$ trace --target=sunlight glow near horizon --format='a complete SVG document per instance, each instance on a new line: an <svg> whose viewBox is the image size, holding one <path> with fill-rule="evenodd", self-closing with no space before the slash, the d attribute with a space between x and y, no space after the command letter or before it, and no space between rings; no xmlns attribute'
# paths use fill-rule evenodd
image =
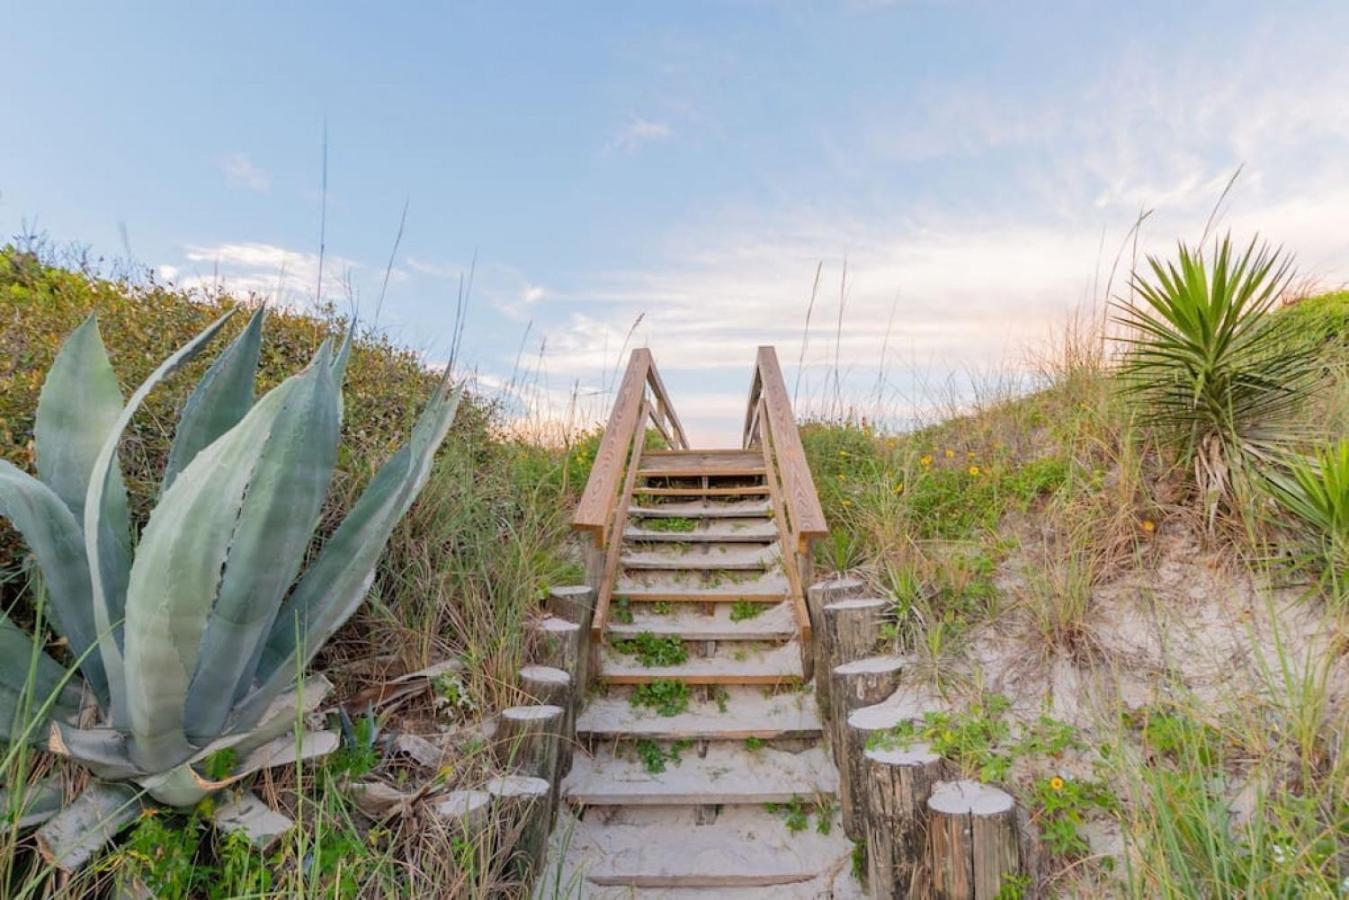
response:
<svg viewBox="0 0 1349 900"><path fill-rule="evenodd" d="M816 271L823 266L804 353L803 412L850 406L894 429L972 394L971 382L1030 377L1032 356L1080 305L1100 310L1111 265L1140 210L1152 210L1137 249L1166 254L1177 239L1196 240L1233 171L1242 171L1218 219L1241 240L1257 232L1297 254L1300 271L1331 285L1349 280L1349 103L1349 8L1333 3L1012 7L921 3L761 4L725 2L666 8L619 6L561 10L542 4L407 8L371 17L365 9L243 3L226 16L192 9L128 12L97 5L16 7L0 40L0 117L11 126L0 146L0 226L8 236L31 226L109 257L127 255L183 286L215 286L313 302L323 217L323 295L373 317L405 199L409 209L378 323L432 363L447 357L459 279L473 273L463 364L491 386L517 377L535 419L602 421L629 328L642 317L627 346L649 346L695 442L736 443L755 347L773 343L792 384ZM326 209L320 185L328 133Z"/></svg>

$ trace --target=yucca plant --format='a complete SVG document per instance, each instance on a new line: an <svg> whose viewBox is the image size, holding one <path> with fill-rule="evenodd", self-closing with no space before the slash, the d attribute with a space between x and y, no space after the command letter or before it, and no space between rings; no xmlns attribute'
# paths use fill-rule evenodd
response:
<svg viewBox="0 0 1349 900"><path fill-rule="evenodd" d="M1289 461L1287 473L1271 478L1272 493L1281 507L1309 531L1306 551L1296 560L1299 567L1316 573L1318 586L1338 604L1349 603L1349 439L1342 439L1336 445L1322 449L1310 458L1294 458Z"/></svg>
<svg viewBox="0 0 1349 900"><path fill-rule="evenodd" d="M1236 472L1276 465L1282 449L1295 437L1286 420L1307 397L1316 376L1313 353L1305 342L1294 340L1286 321L1269 314L1292 277L1291 259L1253 239L1243 252L1235 252L1229 235L1207 255L1180 243L1175 262L1148 257L1151 278L1136 273L1131 284L1141 303L1116 302L1116 320L1128 329L1121 339L1127 346L1122 372L1127 390L1142 405L1144 422L1175 442L1190 465L1212 521L1219 503L1230 499Z"/></svg>
<svg viewBox="0 0 1349 900"><path fill-rule="evenodd" d="M75 661L79 677L40 650L9 620L0 621L0 737L39 743L84 765L99 779L90 790L44 825L38 837L47 855L68 868L87 858L147 801L183 808L259 769L336 746L334 734L291 735L329 689L322 676L299 680L309 660L364 599L389 535L426 481L434 454L455 416L459 395L444 378L403 446L385 463L297 582L335 468L342 410L340 389L354 334L336 348L325 340L308 366L253 402L264 314L261 309L208 370L182 409L158 500L134 548L127 496L117 459L120 436L150 390L208 345L231 316L227 313L162 363L125 403L92 315L67 339L44 382L35 421L36 478L0 460L0 510L23 536L40 570L46 613ZM24 722L16 714L23 702L36 712Z"/></svg>

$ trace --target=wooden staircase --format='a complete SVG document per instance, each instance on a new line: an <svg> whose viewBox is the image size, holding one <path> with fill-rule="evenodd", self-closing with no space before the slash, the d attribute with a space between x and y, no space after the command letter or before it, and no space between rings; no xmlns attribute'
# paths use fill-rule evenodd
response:
<svg viewBox="0 0 1349 900"><path fill-rule="evenodd" d="M822 728L811 689L811 628L802 588L810 576L810 541L827 533L773 350L759 349L742 448L702 450L690 449L647 350L634 351L574 523L595 537L589 574L598 594L591 634L593 684L575 723L581 747L560 790L572 813L558 817L551 870L541 880L538 896L623 897L847 897L859 893L849 873L851 850L834 812L838 775L822 744ZM788 816L808 812L806 831L789 831ZM649 428L664 438L665 449L647 449Z"/></svg>

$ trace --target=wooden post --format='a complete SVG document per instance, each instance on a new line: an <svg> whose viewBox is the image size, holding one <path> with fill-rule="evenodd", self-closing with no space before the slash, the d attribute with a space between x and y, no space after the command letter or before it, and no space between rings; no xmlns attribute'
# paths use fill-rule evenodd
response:
<svg viewBox="0 0 1349 900"><path fill-rule="evenodd" d="M815 638L813 642L815 682L815 693L822 717L829 716L829 683L831 670L823 651L823 643L820 636L823 626L823 609L826 605L861 593L865 586L859 579L843 576L830 579L813 584L806 591L807 609Z"/></svg>
<svg viewBox="0 0 1349 900"><path fill-rule="evenodd" d="M520 670L520 687L530 702L560 707L565 711L559 737L558 766L551 779L558 780L570 771L575 741L576 698L571 675L561 669L538 665L525 667Z"/></svg>
<svg viewBox="0 0 1349 900"><path fill-rule="evenodd" d="M534 873L540 871L546 855L547 841L551 826L548 804L551 788L549 782L541 778L516 775L504 775L493 779L485 788L505 814L500 819L504 829L501 836L503 850L508 850L511 858L510 867L519 880L526 880Z"/></svg>
<svg viewBox="0 0 1349 900"><path fill-rule="evenodd" d="M865 751L862 782L866 790L865 831L868 860L868 888L872 900L897 900L926 894L923 888L931 879L925 865L928 843L927 802L933 788L944 776L947 764L925 744L917 744L906 750L875 748Z"/></svg>
<svg viewBox="0 0 1349 900"><path fill-rule="evenodd" d="M436 818L453 829L471 843L476 836L486 825L489 820L489 814L492 797L488 792L479 790L455 790L449 792L435 802L432 811Z"/></svg>
<svg viewBox="0 0 1349 900"><path fill-rule="evenodd" d="M839 788L842 817L846 827L849 822L858 821L857 798L851 789L852 770L861 764L859 748L856 759L850 759L845 746L845 734L849 715L859 708L876 704L886 699L898 689L904 661L900 656L876 656L844 663L833 668L830 679L830 692L833 717L825 720L833 757L839 773ZM850 834L856 834L855 826Z"/></svg>
<svg viewBox="0 0 1349 900"><path fill-rule="evenodd" d="M594 589L586 585L551 587L545 606L550 615L559 619L575 623L580 626L577 655L577 668L571 671L575 695L582 699L588 690L591 667L590 643L596 593Z"/></svg>
<svg viewBox="0 0 1349 900"><path fill-rule="evenodd" d="M865 755L868 742L874 734L890 731L904 721L915 718L909 708L882 703L858 708L849 713L840 730L838 753L843 762L839 764L839 793L845 832L853 841L861 841L866 835L866 768Z"/></svg>
<svg viewBox="0 0 1349 900"><path fill-rule="evenodd" d="M1009 794L997 788L971 781L960 780L936 783L927 802L929 814L929 853L934 895L937 900L992 900L999 895L1006 876L1020 874L1022 869L1015 801Z"/></svg>
<svg viewBox="0 0 1349 900"><path fill-rule="evenodd" d="M830 672L839 665L873 655L881 645L880 631L888 601L878 598L848 598L827 603L822 609L822 624L817 642L821 645L825 667L823 671Z"/></svg>
<svg viewBox="0 0 1349 900"><path fill-rule="evenodd" d="M570 673L576 673L582 671L584 651L583 639L586 631L579 623L553 616L549 616L537 621L533 627L540 639L536 654L539 664L561 669ZM577 678L573 682L579 685L581 680Z"/></svg>

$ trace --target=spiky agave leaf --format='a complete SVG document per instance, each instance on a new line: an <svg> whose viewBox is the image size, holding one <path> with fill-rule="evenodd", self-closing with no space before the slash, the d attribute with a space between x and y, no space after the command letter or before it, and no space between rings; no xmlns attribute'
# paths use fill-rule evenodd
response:
<svg viewBox="0 0 1349 900"><path fill-rule="evenodd" d="M314 423L306 413L310 407L327 408L328 430L335 431L334 390L330 372L331 347L326 341L312 365L266 394L236 426L199 453L165 493L148 521L133 564L127 598L125 658L132 758L145 772L163 772L189 759L194 747L186 732L188 690L201 658L202 640L228 570L239 569L230 583L229 614L248 626L250 598L237 592L250 586L273 589L262 569L279 568L283 591L303 555L303 546L289 558L259 551L267 536L262 531L274 517L276 492L291 475L320 481L326 487L327 470L308 476L302 468L305 456L329 436L321 434L306 435L294 425ZM197 716L199 724L218 715L223 719L233 693L232 680L213 696L197 696L212 707ZM276 471L275 466L302 466L293 472ZM295 525L298 531L313 527L313 520ZM215 673L218 652L207 665ZM281 598L277 595L260 599L275 604ZM234 542L242 535L243 545L237 549ZM229 651L216 640L215 649Z"/></svg>
<svg viewBox="0 0 1349 900"><path fill-rule="evenodd" d="M114 726L124 728L129 725L122 654L121 624L124 616L129 565L123 571L114 549L117 539L115 521L100 514L116 489L115 464L117 448L121 434L150 391L204 348L235 313L231 309L163 362L137 389L112 425L93 465L83 512L83 528L86 554L88 558L94 619L103 666L107 675L110 715Z"/></svg>
<svg viewBox="0 0 1349 900"><path fill-rule="evenodd" d="M338 392L326 343L271 428L254 468L231 540L219 593L210 614L186 702L188 736L195 744L212 739L221 732L241 686L248 678L247 665L273 623L283 599L298 574L321 513L324 499L336 465L339 430Z"/></svg>
<svg viewBox="0 0 1349 900"><path fill-rule="evenodd" d="M62 500L51 488L4 460L0 460L0 516L7 518L23 537L43 576L48 600L47 609L57 630L66 637L71 651L81 662L81 669L98 696L106 698L106 676L97 652L86 652L97 643L98 636L93 619L91 586L83 533L78 521Z"/></svg>
<svg viewBox="0 0 1349 900"><path fill-rule="evenodd" d="M243 700L230 729L250 729L272 699L291 683L298 668L303 668L334 632L351 616L373 583L375 566L393 529L427 481L435 452L453 423L461 392L450 388L448 373L418 420L409 441L382 466L280 610L257 664L256 688Z"/></svg>
<svg viewBox="0 0 1349 900"><path fill-rule="evenodd" d="M261 306L250 319L245 328L215 360L190 395L179 418L163 478L163 486L165 490L198 453L240 421L253 405L256 375L266 308Z"/></svg>
<svg viewBox="0 0 1349 900"><path fill-rule="evenodd" d="M64 717L79 713L81 699L78 680L69 679L66 669L39 649L29 635L14 625L4 614L0 612L0 735L9 740L39 741L45 736L40 724L51 716Z"/></svg>

